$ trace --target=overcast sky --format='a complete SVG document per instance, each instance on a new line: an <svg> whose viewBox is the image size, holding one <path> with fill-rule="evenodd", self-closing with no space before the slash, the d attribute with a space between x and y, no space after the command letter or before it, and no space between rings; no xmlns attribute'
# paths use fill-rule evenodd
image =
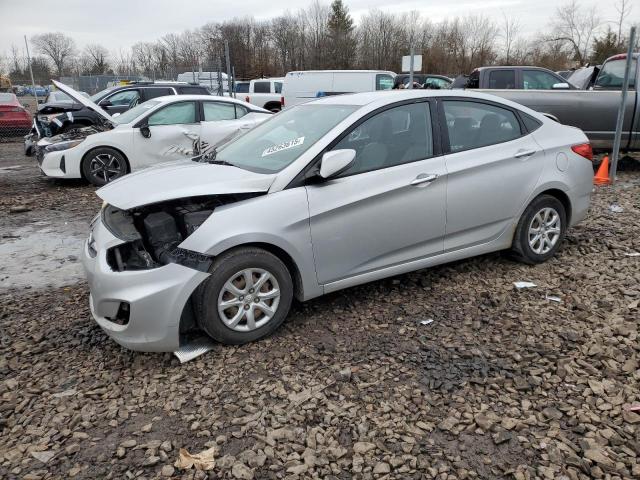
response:
<svg viewBox="0 0 640 480"><path fill-rule="evenodd" d="M0 53L7 52L12 44L24 46L23 37L51 31L60 31L72 37L80 48L89 43L99 43L111 50L128 47L137 42L154 40L167 33L196 28L206 23L251 15L258 19L267 19L281 14L287 10L294 11L312 2L301 0L243 0L239 1L219 0L153 0L149 1L127 0L63 0L59 2L48 0L0 0ZM522 26L522 34L529 35L549 29L549 22L559 1L555 0L394 0L344 0L356 20L369 9L373 8L400 13L415 10L433 21L469 14L483 14L501 21L503 12L519 19ZM603 18L608 21L615 21L617 0L592 1L584 0L580 4L589 6L597 4ZM634 22L640 22L640 2L636 2L629 18Z"/></svg>

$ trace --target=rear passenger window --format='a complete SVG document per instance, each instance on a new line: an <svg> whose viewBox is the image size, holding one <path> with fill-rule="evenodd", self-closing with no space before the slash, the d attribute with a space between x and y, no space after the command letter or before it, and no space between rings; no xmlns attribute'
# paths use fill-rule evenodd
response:
<svg viewBox="0 0 640 480"><path fill-rule="evenodd" d="M244 106L235 104L235 108L236 118L238 118L238 119L244 116L248 113L248 111Z"/></svg>
<svg viewBox="0 0 640 480"><path fill-rule="evenodd" d="M195 86L191 87L181 87L179 90L180 94L186 95L190 94L199 95L207 95L208 93L207 89L203 87L198 87Z"/></svg>
<svg viewBox="0 0 640 480"><path fill-rule="evenodd" d="M148 88L144 90L146 99L148 100L154 98L160 97L162 96L173 95L174 91L170 88L163 88L156 87L152 88Z"/></svg>
<svg viewBox="0 0 640 480"><path fill-rule="evenodd" d="M520 112L521 117L524 124L528 132L530 133L534 131L539 128L542 124L543 123L529 115Z"/></svg>
<svg viewBox="0 0 640 480"><path fill-rule="evenodd" d="M262 81L260 82L254 82L254 93L270 93L270 88L271 82L267 81L266 82Z"/></svg>
<svg viewBox="0 0 640 480"><path fill-rule="evenodd" d="M232 120L236 118L235 109L233 103L214 102L203 102L204 118L205 122L213 121L228 120Z"/></svg>
<svg viewBox="0 0 640 480"><path fill-rule="evenodd" d="M274 82L275 93L281 93L282 91L282 87L283 83L281 82Z"/></svg>
<svg viewBox="0 0 640 480"><path fill-rule="evenodd" d="M489 73L489 89L516 89L515 74L515 70L496 70Z"/></svg>
<svg viewBox="0 0 640 480"><path fill-rule="evenodd" d="M488 104L466 101L443 101L451 153L506 142L522 136L520 125L515 114L507 109Z"/></svg>
<svg viewBox="0 0 640 480"><path fill-rule="evenodd" d="M353 149L357 151L354 163L343 175L351 175L393 166L433 157L433 142L430 111L428 103L416 103L408 105L404 105L389 109L375 115L356 127L334 147L334 150L341 149Z"/></svg>

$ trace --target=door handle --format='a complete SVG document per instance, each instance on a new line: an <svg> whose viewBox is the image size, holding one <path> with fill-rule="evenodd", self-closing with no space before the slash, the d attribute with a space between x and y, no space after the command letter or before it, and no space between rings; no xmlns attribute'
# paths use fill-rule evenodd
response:
<svg viewBox="0 0 640 480"><path fill-rule="evenodd" d="M424 185L428 184L432 182L438 178L438 174L419 174L415 179L410 182L410 185Z"/></svg>
<svg viewBox="0 0 640 480"><path fill-rule="evenodd" d="M536 150L520 150L514 154L514 158L524 158L529 157L535 154L536 152Z"/></svg>

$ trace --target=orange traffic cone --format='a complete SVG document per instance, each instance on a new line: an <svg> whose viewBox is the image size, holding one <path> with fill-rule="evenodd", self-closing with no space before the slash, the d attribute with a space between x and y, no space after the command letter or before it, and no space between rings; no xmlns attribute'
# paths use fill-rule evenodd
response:
<svg viewBox="0 0 640 480"><path fill-rule="evenodd" d="M593 183L597 185L606 185L611 183L609 175L609 160L608 156L605 156L602 161L594 177Z"/></svg>

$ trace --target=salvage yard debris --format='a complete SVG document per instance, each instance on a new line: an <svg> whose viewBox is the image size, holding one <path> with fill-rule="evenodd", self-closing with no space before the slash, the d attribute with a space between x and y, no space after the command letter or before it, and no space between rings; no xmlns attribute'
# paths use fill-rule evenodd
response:
<svg viewBox="0 0 640 480"><path fill-rule="evenodd" d="M213 446L197 454L190 454L185 448L180 448L178 458L174 465L176 468L183 469L189 469L194 468L197 470L205 470L203 471L212 470L215 466L215 458L217 447Z"/></svg>

